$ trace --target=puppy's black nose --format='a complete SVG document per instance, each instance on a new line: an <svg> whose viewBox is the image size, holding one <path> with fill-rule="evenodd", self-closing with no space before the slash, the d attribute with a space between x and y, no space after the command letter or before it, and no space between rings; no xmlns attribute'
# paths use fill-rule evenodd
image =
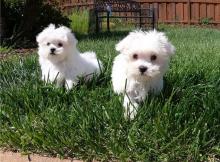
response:
<svg viewBox="0 0 220 162"><path fill-rule="evenodd" d="M51 50L51 53L54 53L56 49L54 48L49 49Z"/></svg>
<svg viewBox="0 0 220 162"><path fill-rule="evenodd" d="M143 73L147 70L147 67L143 66L140 66L139 69L140 72Z"/></svg>

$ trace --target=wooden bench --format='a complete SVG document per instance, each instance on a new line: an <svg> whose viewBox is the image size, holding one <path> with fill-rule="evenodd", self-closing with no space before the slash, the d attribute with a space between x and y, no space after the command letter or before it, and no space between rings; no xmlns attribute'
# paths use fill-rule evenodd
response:
<svg viewBox="0 0 220 162"><path fill-rule="evenodd" d="M107 26L107 31L110 31L110 18L134 19L139 20L139 26L141 29L143 25L146 25L145 22L143 23L144 20L149 19L150 19L152 29L153 29L156 27L155 10L154 8L142 8L140 3L133 0L95 0L94 9L95 9L96 21L96 32L99 32L101 27L101 23L103 18L106 18ZM115 16L114 13L136 13L135 15L127 16L128 15L119 16ZM103 13L106 13L104 16Z"/></svg>

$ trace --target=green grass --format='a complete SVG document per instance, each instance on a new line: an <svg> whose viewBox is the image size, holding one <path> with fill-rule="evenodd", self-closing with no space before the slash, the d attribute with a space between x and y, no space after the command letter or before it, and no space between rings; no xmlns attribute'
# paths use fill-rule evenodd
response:
<svg viewBox="0 0 220 162"><path fill-rule="evenodd" d="M136 117L133 121L125 120L123 116L122 100L124 96L118 96L113 93L110 80L111 69L113 59L117 54L114 49L115 44L128 33L122 32L89 36L79 40L79 47L80 51L94 50L103 62L105 67L102 75L89 83L90 84L81 83L70 91L66 91L49 84L44 84L40 79L40 70L36 55L31 56L21 59L14 58L0 63L0 145L2 148L13 149L23 152L34 152L56 156L67 157L75 157L80 159L89 160L93 159L106 160L118 159L120 161L206 161L211 157L220 158L220 31L212 29L166 27L163 29L176 47L176 53L171 62L171 66L169 71L165 77L165 87L162 93L158 96L149 96L144 104L140 108Z"/></svg>
<svg viewBox="0 0 220 162"><path fill-rule="evenodd" d="M12 49L13 48L0 46L0 56L6 53L11 51Z"/></svg>

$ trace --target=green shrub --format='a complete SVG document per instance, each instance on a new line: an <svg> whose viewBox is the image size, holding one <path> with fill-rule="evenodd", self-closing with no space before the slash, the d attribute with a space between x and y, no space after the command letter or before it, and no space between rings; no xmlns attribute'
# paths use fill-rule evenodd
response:
<svg viewBox="0 0 220 162"><path fill-rule="evenodd" d="M38 33L45 27L50 23L59 24L69 25L69 19L61 13L58 7L54 4L50 4L46 3L42 0L1 0L1 16L2 22L4 29L0 30L5 32L1 35L3 45L18 47L33 46L32 43L35 42L35 38Z"/></svg>
<svg viewBox="0 0 220 162"><path fill-rule="evenodd" d="M70 26L73 31L78 34L88 34L89 30L89 11L87 10L80 11L78 10L73 10L72 14L68 16L71 21Z"/></svg>

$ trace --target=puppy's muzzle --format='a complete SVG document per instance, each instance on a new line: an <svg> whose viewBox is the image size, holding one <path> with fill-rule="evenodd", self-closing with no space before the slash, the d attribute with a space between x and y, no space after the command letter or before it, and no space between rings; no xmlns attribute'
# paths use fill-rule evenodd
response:
<svg viewBox="0 0 220 162"><path fill-rule="evenodd" d="M139 70L141 73L142 74L147 71L147 67L143 66L141 66L140 65Z"/></svg>
<svg viewBox="0 0 220 162"><path fill-rule="evenodd" d="M54 55L56 54L54 52L57 50L55 48L51 48L50 51L52 52L49 54Z"/></svg>

